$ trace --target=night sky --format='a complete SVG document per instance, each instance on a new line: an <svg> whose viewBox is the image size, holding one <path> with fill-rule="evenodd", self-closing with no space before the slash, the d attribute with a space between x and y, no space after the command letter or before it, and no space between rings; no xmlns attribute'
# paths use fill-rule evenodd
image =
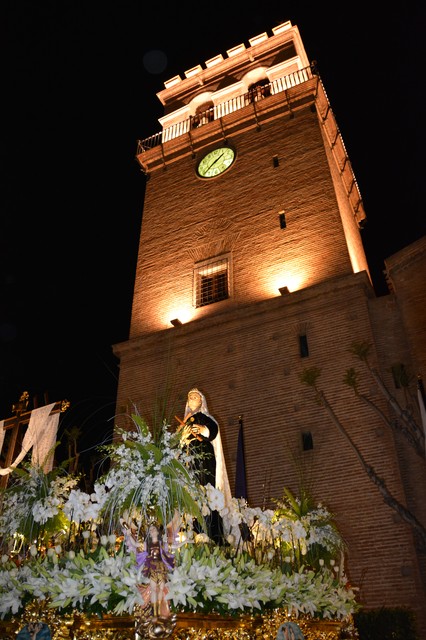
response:
<svg viewBox="0 0 426 640"><path fill-rule="evenodd" d="M329 4L284 2L228 3L150 3L140 0L118 2L5 0L0 11L2 72L0 264L0 419L11 416L11 405L26 389L43 404L46 391L50 402L66 398L72 403L61 422L62 429L78 425L86 434L86 447L98 443L113 428L118 366L112 353L112 345L128 339L133 286L143 203L145 179L135 159L137 140L159 132L162 106L156 95L170 78L205 61L253 37L288 20L298 26L310 61L316 61L360 188L368 221L362 235L377 295L387 293L383 275L384 259L425 234L425 216L420 197L424 182L424 137L423 74L425 13L423 8L386 8L382 15L370 16L371 2L329 8Z"/></svg>

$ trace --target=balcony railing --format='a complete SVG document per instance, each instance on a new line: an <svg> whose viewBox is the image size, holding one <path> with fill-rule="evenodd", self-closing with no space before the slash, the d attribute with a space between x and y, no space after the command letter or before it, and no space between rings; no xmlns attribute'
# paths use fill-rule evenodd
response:
<svg viewBox="0 0 426 640"><path fill-rule="evenodd" d="M185 134L208 123L221 118L251 104L255 107L255 103L274 95L286 91L311 80L316 77L318 82L315 91L315 100L318 114L331 150L334 157L355 218L361 228L366 217L360 192L345 146L325 91L316 69L315 62L309 67L301 69L264 84L259 82L253 85L247 93L222 103L214 105L164 129L160 132L143 140L139 140L137 146L137 156L142 156L147 151ZM139 162L147 173L147 168L139 157ZM294 98L298 100L299 96L289 96L289 102Z"/></svg>
<svg viewBox="0 0 426 640"><path fill-rule="evenodd" d="M312 78L316 73L315 69L311 66L296 71L265 84L256 84L251 87L248 92L225 102L215 105L184 120L174 124L151 136L145 139L138 141L137 151L137 155L149 150L161 144L176 138L187 133L191 130L213 121L245 107L250 104L266 98L272 95L280 93L305 82Z"/></svg>

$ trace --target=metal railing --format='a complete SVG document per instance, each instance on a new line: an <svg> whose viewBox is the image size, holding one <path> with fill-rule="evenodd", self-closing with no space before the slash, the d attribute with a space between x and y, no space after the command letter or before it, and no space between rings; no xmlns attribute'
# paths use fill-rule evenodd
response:
<svg viewBox="0 0 426 640"><path fill-rule="evenodd" d="M311 66L296 71L265 84L254 84L247 93L243 94L225 102L214 105L203 111L182 121L178 122L147 138L138 141L137 150L137 155L149 150L161 144L188 133L189 131L241 109L253 103L264 99L272 95L280 93L307 81L317 74L314 68Z"/></svg>

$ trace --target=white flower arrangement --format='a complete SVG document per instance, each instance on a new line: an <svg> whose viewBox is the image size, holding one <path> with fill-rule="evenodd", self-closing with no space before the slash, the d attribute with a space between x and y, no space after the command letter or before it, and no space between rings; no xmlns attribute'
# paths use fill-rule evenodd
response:
<svg viewBox="0 0 426 640"><path fill-rule="evenodd" d="M166 426L155 443L148 427L140 417L134 415L135 432L121 432L121 440L102 448L111 458L111 469L95 485L90 495L77 488L79 479L56 471L46 475L39 469L24 467L3 494L0 512L0 620L19 615L31 599L43 602L62 613L77 611L100 614L131 615L142 600L138 586L147 582L136 562L136 549L126 546L122 528L123 519L136 523L140 534L145 533L147 520L153 515L165 525L179 512L181 537L170 549L175 555L175 568L168 573L167 596L172 610L232 615L261 613L276 608L286 609L289 615L308 614L316 618L345 619L357 610L355 590L348 584L343 567L343 544L327 509L320 505L315 508L305 495L299 500L285 489L286 497L275 511L249 507L246 501L233 499L230 508L226 508L222 493L211 486L201 487L190 470L190 461ZM229 534L225 546L214 545L205 533L195 533L192 528L194 517L200 520L213 509L219 511L229 531L239 527L245 533L238 539Z"/></svg>

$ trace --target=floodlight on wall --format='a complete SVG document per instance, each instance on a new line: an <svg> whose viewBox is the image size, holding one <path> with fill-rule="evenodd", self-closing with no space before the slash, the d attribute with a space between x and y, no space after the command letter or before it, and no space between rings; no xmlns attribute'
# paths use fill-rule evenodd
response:
<svg viewBox="0 0 426 640"><path fill-rule="evenodd" d="M279 288L279 291L282 296L290 294L290 292L287 286L284 286Z"/></svg>
<svg viewBox="0 0 426 640"><path fill-rule="evenodd" d="M173 319L170 321L171 323L174 327L178 327L182 325L182 323L179 319L175 318L177 319Z"/></svg>

